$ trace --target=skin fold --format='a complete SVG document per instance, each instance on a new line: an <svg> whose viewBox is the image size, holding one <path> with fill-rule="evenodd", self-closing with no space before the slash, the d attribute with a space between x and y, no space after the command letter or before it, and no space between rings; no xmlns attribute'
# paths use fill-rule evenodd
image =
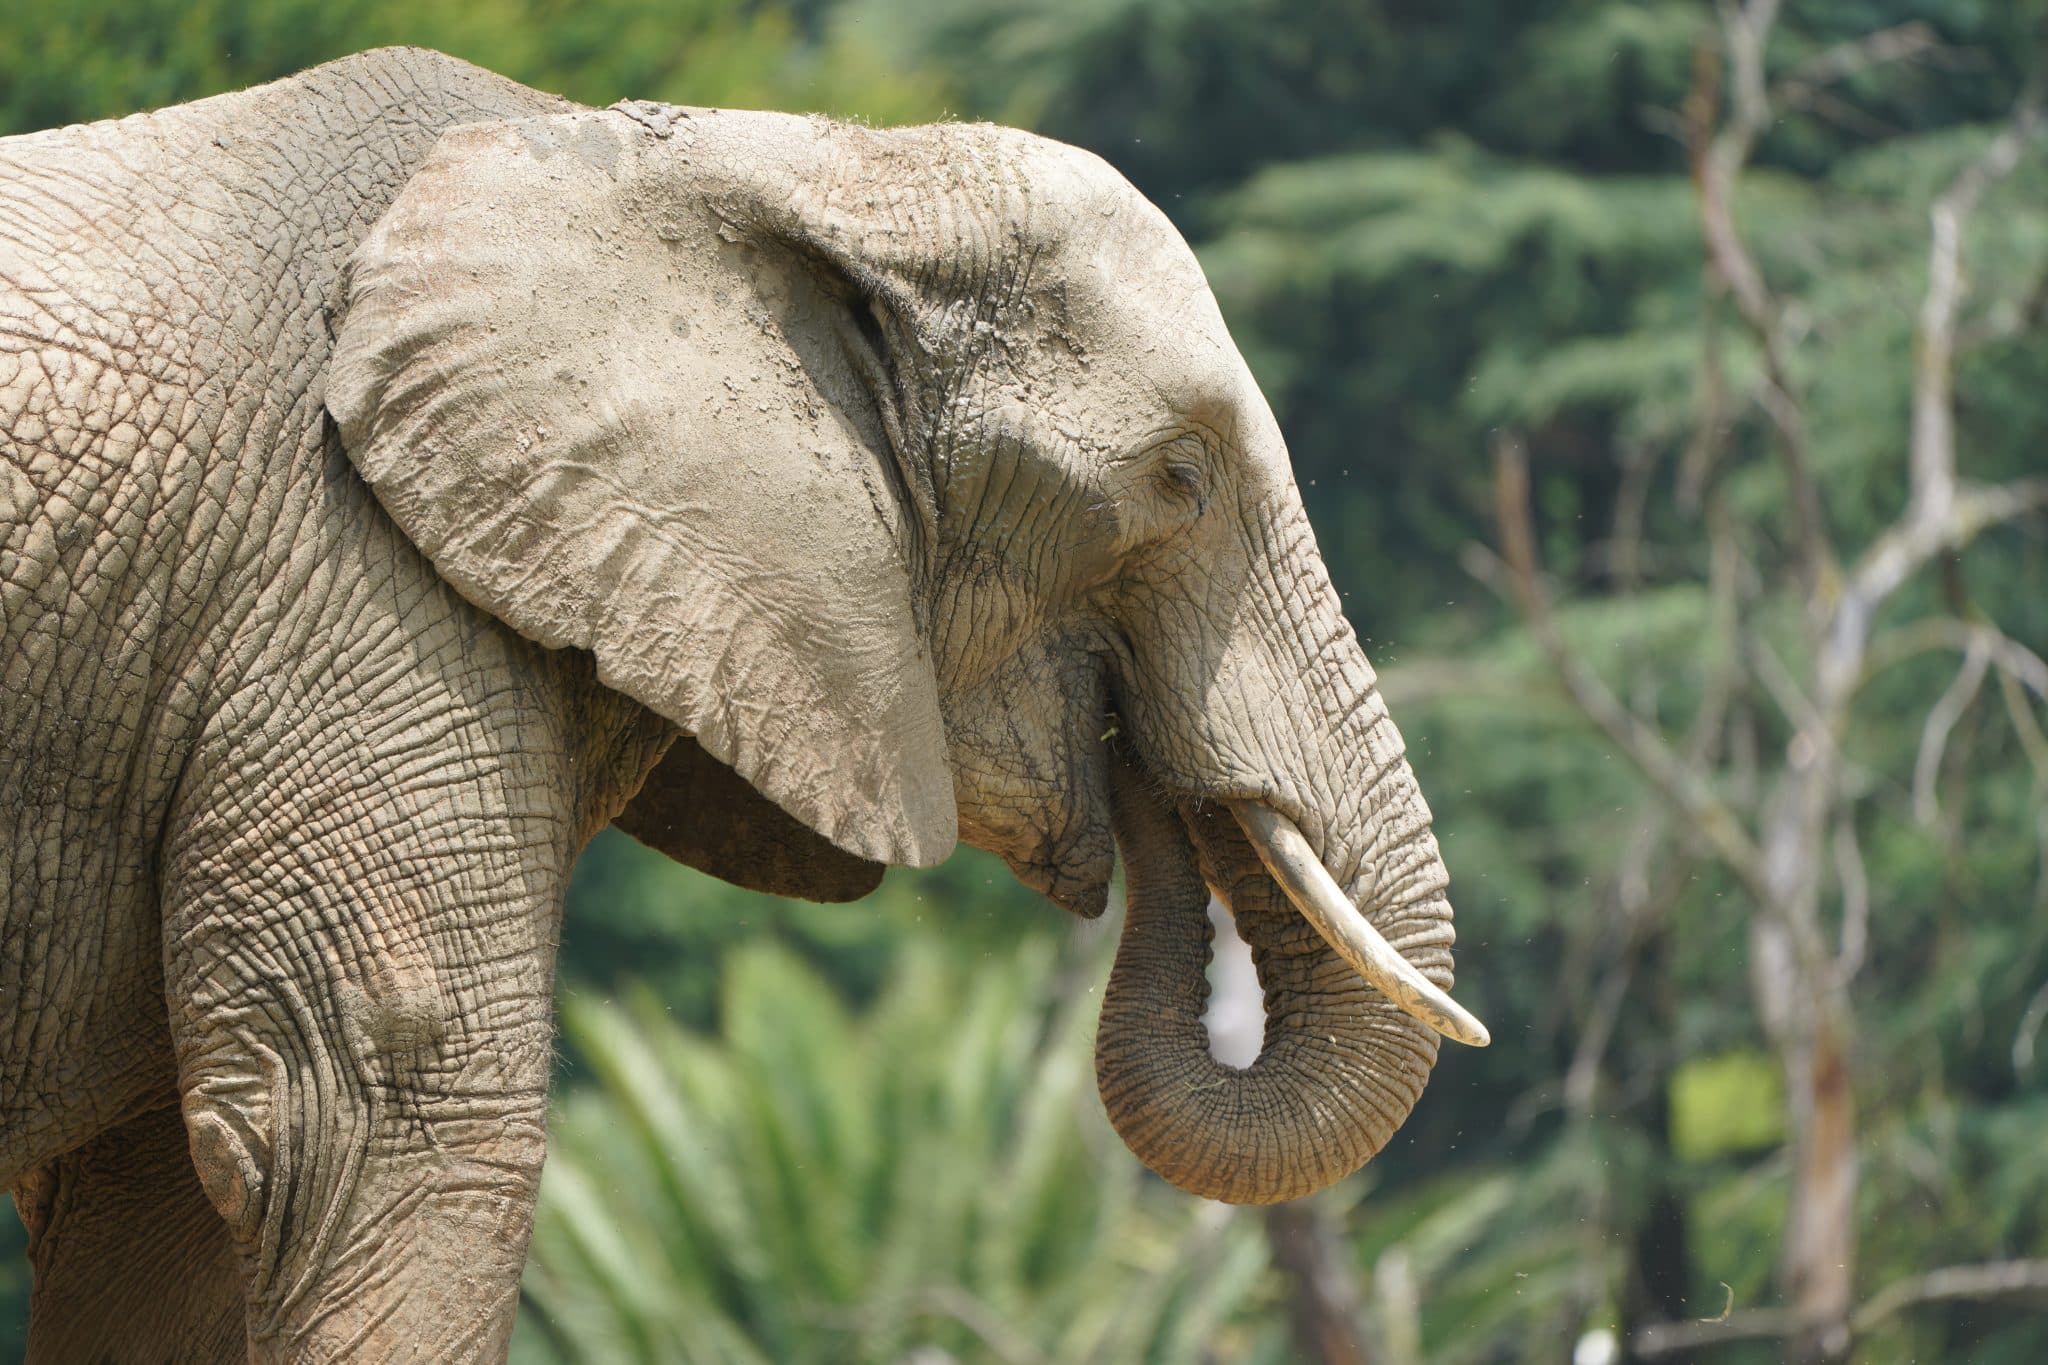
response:
<svg viewBox="0 0 2048 1365"><path fill-rule="evenodd" d="M1185 245L1160 213L1096 157L1024 134L971 124L879 131L808 118L639 104L588 111L429 52L388 49L161 113L0 141L0 834L0 1178L25 1214L36 1275L30 1354L37 1359L502 1359L543 1155L554 943L568 869L605 822L728 880L791 896L857 898L889 863L932 865L964 838L1075 913L1099 914L1121 848L1131 904L1097 1049L1104 1102L1120 1133L1161 1175L1206 1196L1261 1203L1314 1190L1371 1158L1420 1095L1437 1040L1334 958L1267 876L1222 803L1259 800L1296 824L1346 897L1437 987L1450 985L1450 908L1426 805L1315 547L1277 430ZM1267 1050L1242 1073L1209 1061L1200 1033L1209 889L1231 904L1268 991Z"/></svg>

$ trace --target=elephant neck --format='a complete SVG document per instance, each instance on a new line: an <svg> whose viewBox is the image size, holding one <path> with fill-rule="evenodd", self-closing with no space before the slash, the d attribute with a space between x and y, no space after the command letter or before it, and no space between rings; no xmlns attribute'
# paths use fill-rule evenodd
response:
<svg viewBox="0 0 2048 1365"><path fill-rule="evenodd" d="M548 114L574 106L441 53L409 48L388 48L357 54L263 86L187 105L157 117L183 124L180 141L209 143L214 154L194 146L195 164L215 166L252 228L250 240L270 245L280 236L295 237L294 274L335 272L431 151L444 131L463 124ZM248 170L260 167L261 191L250 193Z"/></svg>
<svg viewBox="0 0 2048 1365"><path fill-rule="evenodd" d="M272 84L140 116L0 140L0 273L19 297L36 299L41 335L58 339L72 378L60 387L37 365L4 365L33 335L0 343L0 367L18 380L0 387L0 427L22 443L53 538L94 567L67 567L76 600L95 603L71 631L70 650L108 663L105 678L75 674L43 700L90 738L118 694L127 742L59 753L53 770L99 775L131 803L127 827L148 831L161 824L186 747L241 683L260 647L294 620L314 572L329 572L378 515L331 441L321 403L340 282L350 255L445 129L461 122L545 112L560 102L435 53L391 51L361 54ZM119 393L118 420L102 418L77 398Z"/></svg>

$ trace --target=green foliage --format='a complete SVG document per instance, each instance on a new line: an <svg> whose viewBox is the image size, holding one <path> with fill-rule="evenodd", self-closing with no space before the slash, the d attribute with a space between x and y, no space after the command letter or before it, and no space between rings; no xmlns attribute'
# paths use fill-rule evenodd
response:
<svg viewBox="0 0 2048 1365"><path fill-rule="evenodd" d="M1670 1080L1671 1149L1682 1160L1697 1162L1773 1148L1786 1138L1783 1088L1776 1063L1761 1051L1746 1049L1687 1060L1675 1069Z"/></svg>
<svg viewBox="0 0 2048 1365"><path fill-rule="evenodd" d="M808 109L886 123L926 121L945 109L945 84L932 75L893 66L859 30L841 24L806 28L791 5L720 0L466 0L458 4L421 4L403 0L33 0L10 15L8 44L0 45L0 134L121 115L267 80L367 48L389 45L429 46L545 89L600 106L628 97L714 106Z"/></svg>
<svg viewBox="0 0 2048 1365"><path fill-rule="evenodd" d="M672 862L613 828L598 835L575 870L567 896L560 971L571 987L611 994L637 983L653 992L690 1028L712 1027L727 955L763 941L782 944L828 974L855 1002L865 1002L881 990L902 940L930 929L944 933L965 960L999 961L1059 931L1069 918L1021 886L995 856L964 847L944 867L921 873L892 869L881 888L857 905L821 905L752 893Z"/></svg>
<svg viewBox="0 0 2048 1365"><path fill-rule="evenodd" d="M565 1002L564 1024L602 1089L571 1094L559 1108L527 1282L520 1360L890 1362L917 1358L1180 1363L1202 1361L1221 1324L1243 1310L1263 1267L1264 1251L1248 1219L1166 1196L1092 1120L1092 999L1076 990L1063 997L1052 943L1025 943L1003 972L968 967L929 933L911 936L871 1009L851 1014L834 988L792 954L761 942L734 951L725 965L720 1035L713 1039L678 1027L657 995L638 989L617 1005L583 994Z"/></svg>

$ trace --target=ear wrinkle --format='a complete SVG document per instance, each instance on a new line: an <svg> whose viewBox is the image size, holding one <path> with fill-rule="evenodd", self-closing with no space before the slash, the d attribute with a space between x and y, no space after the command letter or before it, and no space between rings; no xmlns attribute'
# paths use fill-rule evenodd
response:
<svg viewBox="0 0 2048 1365"><path fill-rule="evenodd" d="M858 261L847 259L807 235L773 230L760 238L762 244L786 250L821 295L849 372L855 378L885 449L876 462L888 484L888 494L903 513L905 565L919 587L930 580L937 522L935 495L929 475L911 456L911 414L917 410L914 392L904 378L888 333L915 333L901 322L904 308L891 283ZM926 626L922 591L911 607L921 630Z"/></svg>
<svg viewBox="0 0 2048 1365"><path fill-rule="evenodd" d="M805 231L773 231L772 236L807 268L822 292L837 308L839 338L854 375L861 380L889 449L886 463L894 497L910 514L912 543L907 548L914 575L926 580L936 545L937 504L930 473L915 460L909 434L920 425L912 421L919 409L915 389L897 361L900 346L891 344L891 333L906 339L916 338L916 329L909 324L909 300L893 279Z"/></svg>
<svg viewBox="0 0 2048 1365"><path fill-rule="evenodd" d="M904 379L888 337L889 330L906 331L880 293L861 289L857 281L845 278L846 288L834 297L841 308L840 332L847 359L867 398L888 449L883 465L893 495L906 512L911 543L905 547L914 575L921 581L929 581L931 558L936 549L936 501L928 472L913 457L910 416L917 408L912 391Z"/></svg>

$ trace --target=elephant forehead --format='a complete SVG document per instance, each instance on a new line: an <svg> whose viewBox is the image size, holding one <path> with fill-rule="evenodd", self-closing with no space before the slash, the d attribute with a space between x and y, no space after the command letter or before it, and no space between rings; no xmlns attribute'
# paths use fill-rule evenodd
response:
<svg viewBox="0 0 2048 1365"><path fill-rule="evenodd" d="M1133 411L1165 411L1203 424L1235 427L1238 408L1264 409L1257 387L1234 343L1196 256L1159 210L1129 188L1120 203L1058 256L1042 287L1060 304L1043 321L1073 343L1083 370L1082 387L1112 387Z"/></svg>
<svg viewBox="0 0 2048 1365"><path fill-rule="evenodd" d="M1082 351L1070 368L1069 401L1082 410L1082 421L1092 429L1154 444L1173 429L1193 429L1212 447L1233 449L1277 442L1278 428L1255 380L1231 340L1213 299L1203 285L1198 292L1139 287L1079 313L1069 326Z"/></svg>

